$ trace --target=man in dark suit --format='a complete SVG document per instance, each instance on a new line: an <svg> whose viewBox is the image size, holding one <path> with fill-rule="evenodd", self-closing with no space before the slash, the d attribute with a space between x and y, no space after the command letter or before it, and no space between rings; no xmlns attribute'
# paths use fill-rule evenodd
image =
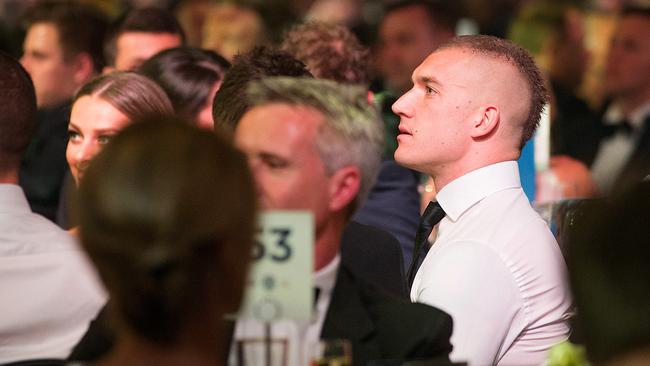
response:
<svg viewBox="0 0 650 366"><path fill-rule="evenodd" d="M340 249L343 232L354 211L362 204L376 176L383 148L383 131L378 114L368 102L363 89L321 80L282 77L265 79L249 84L248 100L252 105L238 123L234 134L235 144L245 152L257 183L260 205L267 209L309 210L313 213L315 226L314 263L314 282L318 292L315 315L310 322L271 330L273 334L283 334L288 341L289 364L306 364L304 347L321 339L339 338L348 339L352 343L353 365L364 365L373 360L446 357L450 350L451 318L440 310L420 304L412 304L374 290L373 286L358 278L341 257ZM235 342L243 342L250 337L256 337L257 326L239 322L235 334Z"/></svg>
<svg viewBox="0 0 650 366"><path fill-rule="evenodd" d="M585 135L576 144L584 146L587 163L591 165L592 175L601 193L605 194L627 188L650 174L650 72L650 40L647 36L650 32L650 8L628 7L623 10L613 38L606 67L605 90L610 101L603 114L602 124L590 131L585 131Z"/></svg>
<svg viewBox="0 0 650 366"><path fill-rule="evenodd" d="M258 47L247 53L238 55L226 73L222 84L214 99L213 108L215 128L233 132L243 115L251 108L246 93L247 86L250 82L271 76L312 77L304 63L285 52L264 47ZM383 226L379 229L372 227L368 221L365 225L350 220L343 233L341 248L341 258L356 275L390 293L408 300L403 273L403 260L400 244ZM368 195L373 194L372 189Z"/></svg>

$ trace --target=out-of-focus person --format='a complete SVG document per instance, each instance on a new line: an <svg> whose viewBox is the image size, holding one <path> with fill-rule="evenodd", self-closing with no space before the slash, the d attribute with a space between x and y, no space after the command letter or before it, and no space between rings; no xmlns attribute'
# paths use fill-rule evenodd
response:
<svg viewBox="0 0 650 366"><path fill-rule="evenodd" d="M352 345L352 364L365 365L372 360L446 357L449 351L450 318L437 309L404 301L383 293L356 275L341 258L340 249L344 230L354 211L363 204L379 168L384 137L378 113L368 101L365 89L324 80L278 77L250 83L249 100L252 105L237 124L234 137L235 143L246 155L257 184L258 199L263 209L309 210L314 216L314 257L313 280L319 294L315 304L315 315L311 320L295 323L281 322L271 325L271 333L288 342L287 358L289 365L308 365L304 348L320 339L348 339ZM235 336L236 341L258 338L263 334L263 324L251 321L238 321Z"/></svg>
<svg viewBox="0 0 650 366"><path fill-rule="evenodd" d="M650 7L634 7L630 6L623 9L613 36L606 67L605 84L605 92L609 101L603 113L601 125L591 131L587 131L575 142L583 146L589 159L591 172L601 194L608 194L617 190L622 190L638 182L650 173L650 71L650 36Z"/></svg>
<svg viewBox="0 0 650 366"><path fill-rule="evenodd" d="M116 346L99 362L104 365L222 365L227 333L223 316L237 310L241 302L255 230L255 189L245 158L224 137L192 127L182 120L156 118L136 122L120 133L94 160L80 185L78 203L81 241L107 287L110 296L109 315L114 321L116 332Z"/></svg>
<svg viewBox="0 0 650 366"><path fill-rule="evenodd" d="M427 56L439 46L454 36L457 18L450 8L443 1L407 0L392 3L385 8L383 17L379 26L377 52L377 70L384 83L384 88L390 91L393 95L398 96L406 92L411 86L411 73Z"/></svg>
<svg viewBox="0 0 650 366"><path fill-rule="evenodd" d="M301 77L306 76L312 76L305 64L285 52L262 46L255 48L249 52L238 55L226 73L220 88L215 95L212 108L213 119L215 124L215 129L220 129L229 133L233 131L244 113L251 107L247 99L246 92L249 82L259 80L264 77L279 76Z"/></svg>
<svg viewBox="0 0 650 366"><path fill-rule="evenodd" d="M280 48L305 64L312 75L317 78L332 80L341 83L353 84L368 88L369 81L369 49L361 44L355 35L344 26L322 22L313 21L294 25L284 36Z"/></svg>
<svg viewBox="0 0 650 366"><path fill-rule="evenodd" d="M177 114L201 128L212 130L214 126L212 114L212 104L216 93L221 85L226 71L231 66L228 61L213 51L196 48L182 47L165 50L157 54L141 65L138 71L156 82L168 95Z"/></svg>
<svg viewBox="0 0 650 366"><path fill-rule="evenodd" d="M2 298L0 302L0 363L42 359L65 359L105 302L106 295L92 267L72 237L44 217L31 211L19 182L19 170L22 156L36 127L37 107L35 90L28 74L17 61L0 51L0 138L0 291Z"/></svg>
<svg viewBox="0 0 650 366"><path fill-rule="evenodd" d="M77 89L102 70L104 64L102 54L101 45L108 23L106 16L93 7L70 1L45 1L34 6L26 15L25 20L27 31L23 46L23 55L20 61L32 78L35 87L38 108L37 125L29 146L23 157L20 170L20 184L24 191L33 211L43 215L51 220L55 219L66 172L65 151L67 140L67 127L70 110L70 102Z"/></svg>
<svg viewBox="0 0 650 366"><path fill-rule="evenodd" d="M135 120L150 115L172 115L174 111L166 94L157 84L144 76L131 72L114 72L109 74L101 75L82 86L75 96L73 101L68 128L68 141L65 154L73 182L64 190L58 218L61 225L69 229L71 233L76 235L76 222L70 214L72 192L79 183L89 163L100 150L123 128Z"/></svg>
<svg viewBox="0 0 650 366"><path fill-rule="evenodd" d="M171 103L163 90L155 83L144 76L131 72L117 72L99 76L83 86L77 93L73 102L68 131L69 139L66 154L67 160L73 177L77 185L81 181L90 162L99 151L122 129L136 120L153 115L170 115L174 114Z"/></svg>
<svg viewBox="0 0 650 366"><path fill-rule="evenodd" d="M127 13L113 23L104 43L104 55L106 62L104 73L115 71L132 71L136 69L146 60L163 50L184 45L185 41L185 33L173 14L161 8L147 7L135 9Z"/></svg>
<svg viewBox="0 0 650 366"><path fill-rule="evenodd" d="M266 39L265 34L265 28L263 20L259 14L254 8L231 2L215 3L210 8L203 27L203 38L201 46L206 49L211 49L223 56L228 60L233 62L235 56L239 54L250 52L253 48L264 44Z"/></svg>
<svg viewBox="0 0 650 366"><path fill-rule="evenodd" d="M650 268L647 264L650 259L650 235L647 227L650 220L650 182L646 180L631 187L609 200L589 204L575 223L567 247L570 279L577 307L577 325L583 335L589 361L598 365L647 365L650 358L650 318L647 313L650 308Z"/></svg>
<svg viewBox="0 0 650 366"><path fill-rule="evenodd" d="M247 88L250 83L271 76L312 77L304 63L285 52L264 47L257 47L251 52L237 56L232 66L227 72L221 87L215 96L213 107L213 115L216 123L215 128L233 132L242 117L252 107L247 94ZM341 259L357 276L400 298L408 298L403 273L403 262L400 244L394 236L384 230L350 220L344 230L341 245Z"/></svg>
<svg viewBox="0 0 650 366"><path fill-rule="evenodd" d="M412 279L411 300L435 306L449 313L454 320L452 361L466 361L470 364L532 365L544 362L547 352L554 344L568 339L571 299L566 279L566 266L558 245L546 224L532 208L521 186L517 161L523 147L535 131L548 96L541 73L528 53L511 42L491 36L461 36L453 39L430 54L412 74L413 87L393 105L393 111L401 117L396 162L433 177L438 202L431 202L423 214L421 239L425 241L431 229L437 225L438 235L429 249L427 242L417 242L414 257L426 255L418 271L413 260L408 280Z"/></svg>

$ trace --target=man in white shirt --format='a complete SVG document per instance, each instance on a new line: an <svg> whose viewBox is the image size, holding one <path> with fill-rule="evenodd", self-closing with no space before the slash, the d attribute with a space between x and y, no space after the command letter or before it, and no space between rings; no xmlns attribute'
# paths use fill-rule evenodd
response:
<svg viewBox="0 0 650 366"><path fill-rule="evenodd" d="M36 104L34 88L30 78L18 62L4 53L0 53L0 147L0 297L0 363L31 359L57 358L64 359L79 340L105 301L105 293L87 260L70 236L42 216L32 213L22 190L18 184L18 173L21 159L35 126Z"/></svg>
<svg viewBox="0 0 650 366"><path fill-rule="evenodd" d="M455 38L431 54L414 72L412 78L414 86L392 106L401 119L395 158L399 163L432 176L438 192L438 202L446 214L439 225L437 237L415 277L411 291L411 299L438 307L451 314L454 322L452 361L468 361L470 365L526 365L544 362L549 347L568 338L571 301L567 285L565 264L558 246L546 225L531 207L521 187L516 161L524 144L533 135L546 99L546 91L539 71L526 51L507 41L488 36L464 36Z"/></svg>
<svg viewBox="0 0 650 366"><path fill-rule="evenodd" d="M252 106L242 117L234 131L235 144L245 152L257 184L260 204L265 209L293 209L308 210L313 213L315 229L314 258L314 282L319 291L313 319L306 323L275 322L271 329L273 344L286 345L288 365L309 365L309 352L319 339L347 339L352 343L353 365L365 365L370 360L445 357L449 351L450 318L445 314L424 304L411 304L377 292L354 273L339 253L343 231L355 210L361 205L375 179L383 147L383 130L376 110L372 108L363 89L351 86L342 86L330 81L281 77L250 83L248 99ZM235 345L244 348L243 357L256 357L245 352L246 345L262 338L263 326L250 321L239 321L235 334ZM247 358L253 364L262 364L262 359ZM375 243L367 242L369 248Z"/></svg>

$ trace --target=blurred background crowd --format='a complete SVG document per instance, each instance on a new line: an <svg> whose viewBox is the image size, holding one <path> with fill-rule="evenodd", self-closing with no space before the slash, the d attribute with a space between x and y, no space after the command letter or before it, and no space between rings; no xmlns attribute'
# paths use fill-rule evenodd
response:
<svg viewBox="0 0 650 366"><path fill-rule="evenodd" d="M75 235L80 220L70 216L69 207L75 186L85 174L90 161L117 130L153 114L175 114L193 126L208 130L222 129L225 142L246 110L252 107L244 99L246 83L268 76L316 77L359 86L380 110L384 135L377 182L359 195L369 199L358 207L352 202L355 222L382 228L396 238L402 255L396 267L403 271L411 262L420 213L437 192L431 180L393 162L399 119L390 109L394 102L412 87L411 73L433 50L456 35L485 34L508 39L528 50L544 74L550 94L548 116L535 139L531 157L519 160L522 178L531 171L529 198L536 207L564 200L620 197L621 201L555 206L548 221L563 228L552 227L569 262L577 305L585 309L583 323L573 335L575 342L588 342L594 359L611 359L612 353L603 351L611 340L618 342L612 352L642 349L647 363L648 331L648 301L647 266L638 260L648 257L647 182L650 171L650 0L471 0L418 2L379 0L78 0L85 6L57 13L68 1L0 0L0 50L20 61L31 77L35 90L37 124L18 167L18 181L32 210ZM634 300L611 309L629 315L609 324L598 319L608 311L592 305L613 294ZM82 317L88 322L103 304L106 295L92 289L93 304ZM205 138L172 129L155 133L188 136L178 149ZM620 240L619 256L608 263L607 238ZM564 248L570 240L593 243L596 257L582 246ZM379 280L389 291L404 292L403 284ZM252 222L254 204L248 202L242 220ZM605 211L617 212L621 220L606 224ZM122 169L140 169L137 163L124 158ZM110 133L102 135L101 122L111 120ZM609 280L619 277L630 285L619 288ZM601 288L590 283L592 275L604 280ZM241 287L245 270L238 270L236 283ZM238 304L229 303L220 314L234 310ZM205 151L220 150L204 140ZM645 186L626 193L644 179ZM232 191L239 183L223 182ZM583 235L567 231L572 224ZM227 150L240 165L238 153ZM92 135L95 145L84 142ZM582 215L594 208L593 217ZM208 193L209 187L195 187Z"/></svg>

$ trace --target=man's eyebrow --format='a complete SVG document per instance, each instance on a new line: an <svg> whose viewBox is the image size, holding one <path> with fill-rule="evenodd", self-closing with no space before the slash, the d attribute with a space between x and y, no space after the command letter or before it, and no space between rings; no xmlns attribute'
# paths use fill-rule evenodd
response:
<svg viewBox="0 0 650 366"><path fill-rule="evenodd" d="M435 77L431 76L423 75L418 78L418 81L422 83L429 84L429 83L432 84L441 85L441 84Z"/></svg>

